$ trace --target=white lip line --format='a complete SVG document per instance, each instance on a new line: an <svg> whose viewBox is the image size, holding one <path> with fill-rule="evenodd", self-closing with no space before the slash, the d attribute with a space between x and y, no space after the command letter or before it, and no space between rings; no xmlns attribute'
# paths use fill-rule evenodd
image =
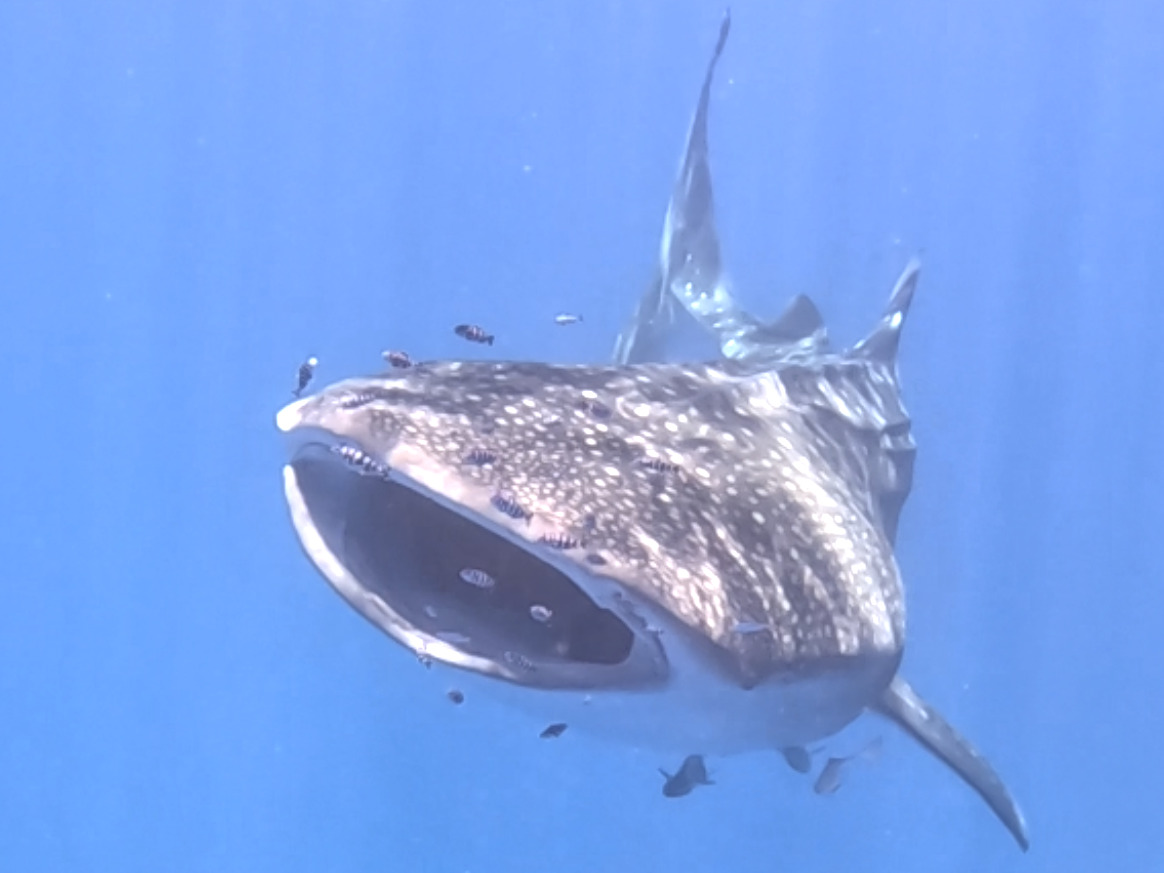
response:
<svg viewBox="0 0 1164 873"><path fill-rule="evenodd" d="M304 397L288 404L280 409L276 415L276 426L283 433L290 434L300 425L303 419L302 412L303 407L311 401L313 397Z"/></svg>

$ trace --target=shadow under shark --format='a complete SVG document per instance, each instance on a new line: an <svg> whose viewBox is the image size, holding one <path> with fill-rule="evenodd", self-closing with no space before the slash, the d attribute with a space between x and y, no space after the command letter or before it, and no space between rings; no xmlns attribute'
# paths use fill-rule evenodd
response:
<svg viewBox="0 0 1164 873"><path fill-rule="evenodd" d="M915 262L906 267L875 330L850 350L832 351L816 306L799 296L776 322L763 323L739 309L722 276L713 213L706 130L710 83L731 22L726 16L705 80L665 221L658 274L616 346L614 366L438 361L397 373L343 381L284 408L276 419L291 448L283 486L296 533L308 557L340 595L368 620L429 663L450 665L552 720L670 752L722 754L799 747L836 733L869 709L889 717L940 758L984 798L1025 851L1029 843L1023 815L990 764L897 674L906 635L903 587L893 548L900 510L910 490L915 447L899 389L895 352L919 273ZM716 341L723 357L707 363L670 362L668 346L683 318Z"/></svg>

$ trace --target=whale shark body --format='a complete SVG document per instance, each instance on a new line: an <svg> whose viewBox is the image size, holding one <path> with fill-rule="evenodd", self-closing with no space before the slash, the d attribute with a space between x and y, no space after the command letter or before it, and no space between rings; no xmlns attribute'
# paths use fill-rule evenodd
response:
<svg viewBox="0 0 1164 873"><path fill-rule="evenodd" d="M276 418L291 450L283 485L293 525L306 554L336 591L365 618L428 663L445 664L548 719L660 750L714 754L798 748L837 732L867 711L880 712L904 728L978 791L1025 850L1028 832L1018 807L988 762L898 675L905 637L904 589L893 549L900 512L910 490L915 447L899 390L897 344L919 276L916 262L907 265L877 326L852 349L832 350L816 306L800 296L773 322L765 323L740 310L722 275L713 213L706 130L710 83L730 25L725 18L695 114L665 220L657 275L617 343L613 363L590 365L469 361L425 363L403 371L343 381L285 407ZM668 346L682 319L716 343L721 355L705 363L677 360Z"/></svg>

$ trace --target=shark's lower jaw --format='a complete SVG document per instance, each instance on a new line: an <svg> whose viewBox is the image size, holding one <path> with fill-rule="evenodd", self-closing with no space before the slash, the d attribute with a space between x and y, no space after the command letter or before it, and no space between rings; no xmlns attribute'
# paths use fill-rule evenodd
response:
<svg viewBox="0 0 1164 873"><path fill-rule="evenodd" d="M895 672L897 657L851 659L823 666L812 674L775 677L754 687L724 673L713 646L664 611L607 578L586 572L553 548L517 538L483 518L463 511L398 470L391 470L349 441L319 433L301 440L284 472L285 494L295 529L308 556L337 592L362 615L425 662L469 671L458 682L472 686L472 675L488 680L481 689L549 720L567 722L619 741L677 752L731 753L806 743L830 735L855 719ZM463 577L464 570L482 571L489 580L475 585Z"/></svg>

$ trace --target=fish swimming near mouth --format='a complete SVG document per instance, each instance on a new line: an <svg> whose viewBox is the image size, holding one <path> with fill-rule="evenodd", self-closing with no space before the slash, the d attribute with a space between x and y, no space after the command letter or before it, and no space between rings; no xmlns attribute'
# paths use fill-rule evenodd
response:
<svg viewBox="0 0 1164 873"><path fill-rule="evenodd" d="M1028 838L1022 814L990 765L897 675L906 634L903 585L893 549L900 511L911 487L915 448L897 380L896 349L919 275L916 263L905 267L882 317L866 338L848 350L830 350L816 307L799 297L778 320L767 325L739 310L721 276L706 162L706 103L713 59L665 223L659 275L619 342L614 365L452 361L340 382L285 407L276 418L290 449L283 488L295 530L308 557L347 603L426 664L445 665L553 721L670 752L721 754L805 747L874 710L897 722L980 793L1025 850ZM702 363L662 361L673 319L683 312L719 346L722 357ZM490 585L465 584L464 568L474 568ZM469 463L486 444L490 463ZM726 17L715 58L727 37Z"/></svg>

